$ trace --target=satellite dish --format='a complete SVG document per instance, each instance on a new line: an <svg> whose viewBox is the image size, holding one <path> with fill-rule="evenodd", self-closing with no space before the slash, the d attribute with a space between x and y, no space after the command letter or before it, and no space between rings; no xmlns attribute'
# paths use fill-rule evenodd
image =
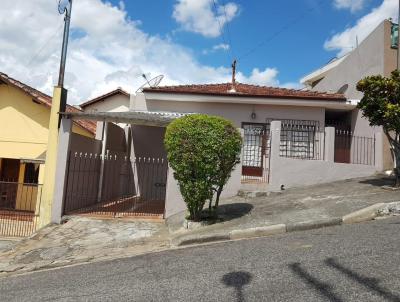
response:
<svg viewBox="0 0 400 302"><path fill-rule="evenodd" d="M343 84L345 85L341 86L337 92L337 93L342 94L344 94L347 90L349 86L348 84Z"/></svg>
<svg viewBox="0 0 400 302"><path fill-rule="evenodd" d="M152 87L150 88L156 87L158 86L164 77L164 75L159 75L149 80L148 80L146 75L144 74L142 74L142 77L147 81L137 89L135 93L142 92L143 89L147 87Z"/></svg>

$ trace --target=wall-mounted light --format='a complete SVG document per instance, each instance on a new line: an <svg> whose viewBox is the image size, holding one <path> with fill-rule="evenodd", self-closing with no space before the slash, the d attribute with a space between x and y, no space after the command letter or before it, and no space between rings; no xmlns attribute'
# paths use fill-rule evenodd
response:
<svg viewBox="0 0 400 302"><path fill-rule="evenodd" d="M256 114L254 108L254 106L251 114L251 119L254 119L252 120L256 119Z"/></svg>

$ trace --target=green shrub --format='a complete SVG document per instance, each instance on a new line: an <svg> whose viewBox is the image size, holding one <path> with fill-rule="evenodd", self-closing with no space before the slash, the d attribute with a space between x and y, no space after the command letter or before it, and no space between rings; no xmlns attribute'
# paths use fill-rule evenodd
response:
<svg viewBox="0 0 400 302"><path fill-rule="evenodd" d="M214 194L216 193L216 206L217 208L220 195L231 174L232 170L240 160L240 154L242 141L240 134L231 122L220 117L204 115L205 114L193 114L174 120L167 128L165 138L165 143L168 159L171 166L174 170L174 177L178 182L181 193L186 204L190 215L189 219L196 220L200 220L200 215L207 200L209 201L211 206Z"/></svg>

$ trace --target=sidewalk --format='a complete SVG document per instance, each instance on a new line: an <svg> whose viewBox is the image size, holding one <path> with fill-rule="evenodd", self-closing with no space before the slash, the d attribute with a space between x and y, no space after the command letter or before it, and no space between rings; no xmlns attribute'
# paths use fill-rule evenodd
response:
<svg viewBox="0 0 400 302"><path fill-rule="evenodd" d="M167 229L162 221L158 222L131 220L104 220L75 217L63 225L52 225L41 230L33 237L22 240L11 249L0 250L0 275L3 273L32 271L45 268L49 268L79 263L131 256L148 252L161 250L169 247L169 237Z"/></svg>
<svg viewBox="0 0 400 302"><path fill-rule="evenodd" d="M327 184L291 189L276 193L272 193L268 196L263 196L251 198L243 197L236 197L223 201L219 210L220 216L224 218L223 222L191 230L187 230L182 228L185 213L181 213L169 219L168 224L174 242L182 241L186 238L194 238L198 236L208 235L223 236L232 231L269 226L280 224L291 225L316 221L321 223L335 220L345 215L378 203L386 203L400 200L400 191L383 190L382 186L391 184L392 180L380 177L346 180Z"/></svg>
<svg viewBox="0 0 400 302"><path fill-rule="evenodd" d="M219 223L193 230L183 229L184 212L179 214L167 220L167 225L163 222L115 219L104 220L74 217L65 224L46 227L33 236L13 243L5 242L0 251L0 276L9 273L17 273L81 263L126 257L173 248L179 240L189 242L192 238L198 239L204 236L212 236L217 240L225 240L233 238L226 235L235 232L263 227L274 226L269 234L282 232L282 226L286 229L296 224L306 229L312 224L320 226L327 226L337 222L338 218L377 203L387 203L400 200L400 191L383 190L381 186L390 183L387 179L375 178L342 181L323 185L293 189L254 198L238 197L223 201L219 210L223 221ZM202 242L195 239L193 243Z"/></svg>

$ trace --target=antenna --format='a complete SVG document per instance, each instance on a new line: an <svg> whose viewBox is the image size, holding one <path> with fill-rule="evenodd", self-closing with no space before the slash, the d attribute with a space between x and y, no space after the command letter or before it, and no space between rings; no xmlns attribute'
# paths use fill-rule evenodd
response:
<svg viewBox="0 0 400 302"><path fill-rule="evenodd" d="M142 92L142 91L145 87L149 87L153 88L158 86L164 77L164 75L159 75L149 80L145 74L142 74L142 76L146 81L146 83L142 84L136 91L135 93Z"/></svg>

